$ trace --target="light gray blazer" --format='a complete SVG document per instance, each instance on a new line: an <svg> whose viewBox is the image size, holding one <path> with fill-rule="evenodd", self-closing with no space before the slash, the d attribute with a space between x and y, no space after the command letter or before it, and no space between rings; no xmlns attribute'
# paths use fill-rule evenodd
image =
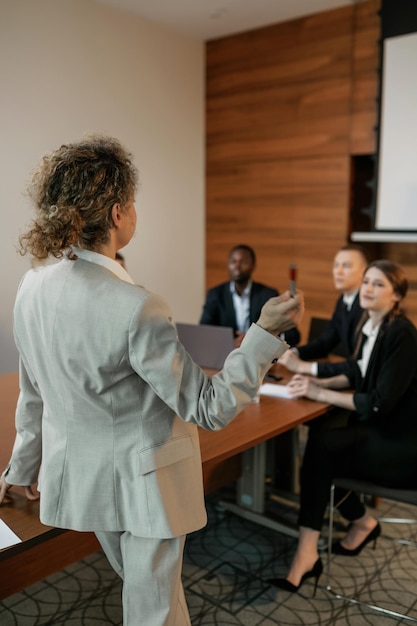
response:
<svg viewBox="0 0 417 626"><path fill-rule="evenodd" d="M16 415L16 426L23 442L14 450L7 472L7 482L18 485L33 484L39 476L41 487L40 517L43 524L82 531L129 531L137 536L163 538L182 535L200 528L206 523L200 454L197 427L216 430L224 427L250 402L272 361L286 351L287 345L255 325L251 327L240 349L232 352L220 373L210 379L192 360L178 340L168 307L160 298L141 287L124 282L108 269L95 262L64 259L56 264L29 271L20 284L14 311L15 340L20 354L20 394Z"/></svg>

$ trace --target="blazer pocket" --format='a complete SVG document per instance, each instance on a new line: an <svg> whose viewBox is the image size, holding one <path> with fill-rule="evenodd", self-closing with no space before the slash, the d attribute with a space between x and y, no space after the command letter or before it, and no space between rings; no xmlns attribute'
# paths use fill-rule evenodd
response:
<svg viewBox="0 0 417 626"><path fill-rule="evenodd" d="M138 474L143 475L178 462L190 457L194 455L194 450L191 437L187 435L142 450L138 454Z"/></svg>

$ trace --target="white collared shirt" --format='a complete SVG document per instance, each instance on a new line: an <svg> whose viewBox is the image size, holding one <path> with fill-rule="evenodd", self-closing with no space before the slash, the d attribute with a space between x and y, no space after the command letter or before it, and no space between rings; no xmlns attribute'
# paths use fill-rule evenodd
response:
<svg viewBox="0 0 417 626"><path fill-rule="evenodd" d="M352 307L354 301L358 293L358 290L351 294L350 295L344 294L343 297L343 301L346 306L348 311L350 311Z"/></svg>
<svg viewBox="0 0 417 626"><path fill-rule="evenodd" d="M362 333L367 337L363 345L361 359L358 360L358 365L361 371L363 377L365 377L371 355L379 332L381 325L381 321L377 326L373 327L372 324L372 320L368 319L364 325L362 329Z"/></svg>
<svg viewBox="0 0 417 626"><path fill-rule="evenodd" d="M77 246L72 246L72 251L76 254L78 258L98 264L109 270L119 278L131 284L135 284L133 280L125 269L116 261L104 255L91 250L75 247Z"/></svg>
<svg viewBox="0 0 417 626"><path fill-rule="evenodd" d="M232 296L233 304L235 312L237 327L240 332L246 333L250 325L250 294L252 285L252 281L249 281L241 296L237 293L234 282L230 282L230 289Z"/></svg>

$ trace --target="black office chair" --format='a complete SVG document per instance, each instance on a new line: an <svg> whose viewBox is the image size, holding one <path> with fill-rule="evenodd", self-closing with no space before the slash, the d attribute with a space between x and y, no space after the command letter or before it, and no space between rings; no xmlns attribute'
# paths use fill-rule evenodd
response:
<svg viewBox="0 0 417 626"><path fill-rule="evenodd" d="M327 567L327 590L339 599L347 601L350 603L363 606L393 618L400 619L404 619L417 624L417 617L410 616L402 613L398 613L377 605L363 602L354 597L350 597L334 591L330 583L331 565L331 548L333 540L334 510L334 497L335 487L339 487L354 492L375 497L380 497L399 502L417 506L417 490L409 490L388 488L365 481L354 479L341 478L334 480L331 488L330 495L329 529L328 542ZM406 524L417 524L417 519L399 518L379 518L379 522ZM403 539L392 539L396 542L417 547L417 542Z"/></svg>

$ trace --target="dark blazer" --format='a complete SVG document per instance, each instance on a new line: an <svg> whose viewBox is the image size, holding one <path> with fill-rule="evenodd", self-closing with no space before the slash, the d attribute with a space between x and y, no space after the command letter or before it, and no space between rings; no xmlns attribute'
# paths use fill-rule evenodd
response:
<svg viewBox="0 0 417 626"><path fill-rule="evenodd" d="M390 323L385 320L380 330L370 359L365 378L363 380L357 362L351 362L346 374L355 390L354 401L359 421L363 421L376 426L387 434L397 436L403 431L405 438L413 432L415 443L417 438L417 331L413 324L405 317L397 317Z"/></svg>
<svg viewBox="0 0 417 626"><path fill-rule="evenodd" d="M230 289L230 282L228 281L212 288L207 293L206 298L199 324L203 324L219 326L232 327L235 333L238 331L232 295ZM253 282L250 297L250 323L256 322L259 318L262 307L268 299L279 295L277 290L257 282ZM285 333L285 340L289 345L294 346L300 341L300 333L296 327Z"/></svg>
<svg viewBox="0 0 417 626"><path fill-rule="evenodd" d="M364 378L356 361L350 361L346 374L354 391L353 397L355 408L341 424L337 413L330 413L330 421L319 423L311 429L304 456L301 477L299 524L319 530L322 523L332 478L337 476L363 479L387 486L401 488L417 488L417 330L408 319L400 317L389 323L384 320L373 349ZM357 519L363 510L356 498L349 497L340 501L340 512L349 520ZM345 494L339 493L338 500Z"/></svg>
<svg viewBox="0 0 417 626"><path fill-rule="evenodd" d="M329 324L321 336L305 345L297 348L299 355L302 360L313 360L327 357L340 342L345 349L347 358L351 357L354 353L356 341L356 335L355 331L362 316L363 312L359 304L359 295L358 293L352 304L351 309L347 311L341 295L337 301L336 306ZM318 377L330 377L346 372L348 366L346 362L332 363L326 362L318 363Z"/></svg>
<svg viewBox="0 0 417 626"><path fill-rule="evenodd" d="M355 387L354 400L356 411L351 415L349 428L340 431L344 441L349 439L349 432L355 436L354 451L350 450L347 455L354 456L355 462L354 470L357 475L389 486L417 488L417 330L407 318L396 318L390 324L384 323L379 332L369 363L366 374L363 379L356 363L352 361L348 374L351 384ZM338 454L343 455L338 448Z"/></svg>

